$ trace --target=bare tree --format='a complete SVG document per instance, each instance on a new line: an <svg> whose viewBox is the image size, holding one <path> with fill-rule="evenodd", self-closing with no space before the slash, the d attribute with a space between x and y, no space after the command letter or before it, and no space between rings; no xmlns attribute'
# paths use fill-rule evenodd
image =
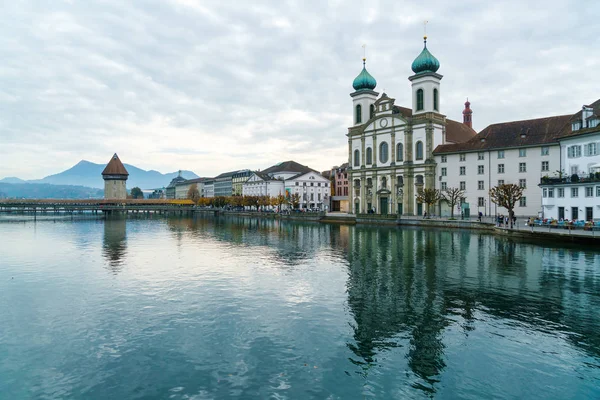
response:
<svg viewBox="0 0 600 400"><path fill-rule="evenodd" d="M197 205L201 197L196 182L189 187L187 194L187 198L191 200Z"/></svg>
<svg viewBox="0 0 600 400"><path fill-rule="evenodd" d="M464 191L460 189L453 187L445 189L442 195L443 200L445 200L449 205L451 209L451 218L454 218L454 208L464 196Z"/></svg>
<svg viewBox="0 0 600 400"><path fill-rule="evenodd" d="M514 213L514 209L518 201L522 198L523 192L523 187L515 184L503 184L491 188L489 191L490 197L493 202L499 206L506 208L509 212L510 226L512 230L513 227Z"/></svg>
<svg viewBox="0 0 600 400"><path fill-rule="evenodd" d="M417 203L425 203L427 206L427 211L430 215L430 210L431 206L439 202L442 198L440 191L436 189L432 188L419 188L417 192Z"/></svg>

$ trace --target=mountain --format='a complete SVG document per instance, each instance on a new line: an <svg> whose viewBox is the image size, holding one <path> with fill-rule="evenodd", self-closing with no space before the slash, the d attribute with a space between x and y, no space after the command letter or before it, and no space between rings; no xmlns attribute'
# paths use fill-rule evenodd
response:
<svg viewBox="0 0 600 400"><path fill-rule="evenodd" d="M15 184L0 182L0 198L46 198L69 199L103 198L103 190L88 187L67 185L62 185L27 183L23 183Z"/></svg>
<svg viewBox="0 0 600 400"><path fill-rule="evenodd" d="M0 183L7 183L14 184L25 183L26 181L16 177L7 177L3 179L0 179Z"/></svg>
<svg viewBox="0 0 600 400"><path fill-rule="evenodd" d="M74 185L85 186L93 188L104 188L104 183L101 174L106 165L104 164L96 164L88 161L82 160L74 166L58 174L50 175L40 180L20 181L30 183L41 183L57 185ZM130 189L137 186L143 189L151 189L165 187L169 184L171 180L177 176L178 172L163 174L154 170L147 171L128 164L123 164L129 173L127 184L127 188ZM194 179L199 177L196 174L190 171L181 171L182 176L186 179ZM5 178L8 179L19 179L17 178Z"/></svg>

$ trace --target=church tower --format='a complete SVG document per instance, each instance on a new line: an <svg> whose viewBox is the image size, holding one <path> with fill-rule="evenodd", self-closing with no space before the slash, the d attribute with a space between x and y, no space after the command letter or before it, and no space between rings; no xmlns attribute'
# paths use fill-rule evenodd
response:
<svg viewBox="0 0 600 400"><path fill-rule="evenodd" d="M467 97L467 100L464 105L465 105L465 109L463 111L463 123L469 127L472 128L472 115L473 111L470 108L470 103Z"/></svg>
<svg viewBox="0 0 600 400"><path fill-rule="evenodd" d="M353 84L354 92L349 95L353 98L353 126L362 125L375 115L375 108L374 104L379 93L375 92L376 82L375 78L367 72L365 64L366 64L366 58L363 58L363 68L359 75L354 79Z"/></svg>
<svg viewBox="0 0 600 400"><path fill-rule="evenodd" d="M129 174L120 160L116 153L115 153L103 171L102 176L105 182L104 193L104 199L121 200L127 198L126 183Z"/></svg>
<svg viewBox="0 0 600 400"><path fill-rule="evenodd" d="M412 63L412 69L415 74L409 78L412 84L412 111L413 115L429 112L440 113L440 82L443 76L436 73L440 66L439 61L431 54L427 48L427 36L424 36L424 47L421 53Z"/></svg>

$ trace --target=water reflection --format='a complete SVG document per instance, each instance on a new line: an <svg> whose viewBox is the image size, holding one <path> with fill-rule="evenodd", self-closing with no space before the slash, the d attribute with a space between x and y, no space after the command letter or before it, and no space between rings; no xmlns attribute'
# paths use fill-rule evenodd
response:
<svg viewBox="0 0 600 400"><path fill-rule="evenodd" d="M360 367L366 378L372 368L379 365L378 358L394 347L401 349L414 376L413 387L433 394L446 366L444 338L450 325L459 325L466 338L475 328L475 314L480 313L501 321L505 320L521 322L524 327L553 335L566 335L573 345L591 353L593 357L600 357L599 279L598 254L563 249L535 247L493 237L468 233L357 227L350 231L348 294L348 302L353 318L353 340L347 344L354 354L350 361Z"/></svg>
<svg viewBox="0 0 600 400"><path fill-rule="evenodd" d="M120 216L110 216L104 222L104 231L102 253L108 265L108 268L112 273L117 274L122 270L127 253L127 238L126 232L127 218Z"/></svg>

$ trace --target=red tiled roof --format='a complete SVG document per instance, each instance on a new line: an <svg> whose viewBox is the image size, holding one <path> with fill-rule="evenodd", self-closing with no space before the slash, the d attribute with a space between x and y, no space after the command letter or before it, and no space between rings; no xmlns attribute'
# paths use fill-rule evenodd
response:
<svg viewBox="0 0 600 400"><path fill-rule="evenodd" d="M570 128L569 122L572 115L557 116L519 121L514 121L490 125L466 142L462 143L440 145L434 150L434 154L462 152L463 151L478 151L492 149L541 145L555 142L557 138L565 134L566 130Z"/></svg>
<svg viewBox="0 0 600 400"><path fill-rule="evenodd" d="M102 175L124 175L128 176L129 175L127 171L122 163L116 153L115 153L105 168L102 173Z"/></svg>
<svg viewBox="0 0 600 400"><path fill-rule="evenodd" d="M460 122L449 119L446 119L446 141L454 143L460 143L465 142L469 140L474 137L477 133L470 127ZM412 109L407 108L399 106L394 106L395 111L403 116L407 118L412 117Z"/></svg>

